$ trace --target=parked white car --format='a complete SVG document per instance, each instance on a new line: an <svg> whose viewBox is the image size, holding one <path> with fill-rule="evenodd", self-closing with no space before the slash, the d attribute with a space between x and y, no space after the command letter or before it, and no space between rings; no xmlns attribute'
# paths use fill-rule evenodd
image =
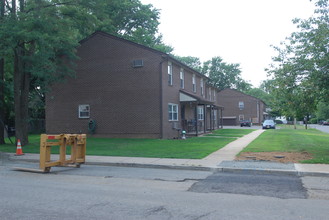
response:
<svg viewBox="0 0 329 220"><path fill-rule="evenodd" d="M272 120L265 120L262 125L262 128L265 129L275 129L275 122Z"/></svg>

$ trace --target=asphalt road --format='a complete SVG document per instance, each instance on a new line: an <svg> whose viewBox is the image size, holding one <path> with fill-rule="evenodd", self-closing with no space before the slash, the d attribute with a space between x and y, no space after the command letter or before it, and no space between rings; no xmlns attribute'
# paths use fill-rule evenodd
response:
<svg viewBox="0 0 329 220"><path fill-rule="evenodd" d="M90 166L84 165L80 168L54 168L50 174L43 174L13 171L9 168L18 165L8 161L0 163L0 207L1 219L114 219L252 219L328 219L329 200L309 196L309 189L318 189L320 194L329 190L322 187L329 184L328 178L319 178L311 177L307 179L291 176L259 175L236 173L216 173L199 171L155 169L120 167Z"/></svg>
<svg viewBox="0 0 329 220"><path fill-rule="evenodd" d="M310 126L308 127L315 128L326 133L329 133L329 126L326 126L314 124L307 125Z"/></svg>

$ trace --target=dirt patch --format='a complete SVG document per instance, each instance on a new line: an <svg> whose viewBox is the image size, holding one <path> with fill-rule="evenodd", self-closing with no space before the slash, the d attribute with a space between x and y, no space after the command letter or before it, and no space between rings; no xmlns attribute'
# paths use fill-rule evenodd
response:
<svg viewBox="0 0 329 220"><path fill-rule="evenodd" d="M254 160L267 161L271 161L285 163L289 163L289 162L293 163L297 163L301 161L306 160L312 159L312 157L309 153L305 152L300 153L298 152L244 152L235 158L235 160Z"/></svg>

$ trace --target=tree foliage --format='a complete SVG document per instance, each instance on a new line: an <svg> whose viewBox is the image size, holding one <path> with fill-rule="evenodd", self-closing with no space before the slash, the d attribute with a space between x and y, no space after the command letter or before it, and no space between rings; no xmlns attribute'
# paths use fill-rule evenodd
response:
<svg viewBox="0 0 329 220"><path fill-rule="evenodd" d="M278 47L273 47L279 54L273 58L273 63L268 70L268 74L272 77L270 89L275 97L275 106L284 114L296 117L302 117L307 116L315 111L318 100L328 100L329 90L329 29L328 0L319 0L315 2L317 8L313 17L305 20L299 19L292 20L298 26L298 31L293 33Z"/></svg>
<svg viewBox="0 0 329 220"><path fill-rule="evenodd" d="M3 132L5 127L4 123L5 119L5 112L4 108L5 104L4 87L4 57L0 55L0 144L4 144L5 143L4 138L4 132ZM0 26L3 22L5 9L5 0L0 0Z"/></svg>
<svg viewBox="0 0 329 220"><path fill-rule="evenodd" d="M199 58L195 57L187 56L188 57L173 56L178 60L193 69L209 77L208 83L213 86L219 89L232 88L239 90L243 92L247 91L252 88L250 83L241 78L241 72L239 64L232 64L224 62L222 58L218 56L214 57L210 60L206 61L202 64Z"/></svg>
<svg viewBox="0 0 329 220"><path fill-rule="evenodd" d="M241 74L240 65L238 64L231 64L224 62L222 58L220 57L215 57L210 60L203 63L202 73L210 78L210 80L209 84L219 89L232 88L242 91L248 90L251 86L250 84L241 78Z"/></svg>
<svg viewBox="0 0 329 220"><path fill-rule="evenodd" d="M318 120L328 120L329 118L329 104L324 102L319 102L317 106L316 116Z"/></svg>
<svg viewBox="0 0 329 220"><path fill-rule="evenodd" d="M189 56L185 57L175 56L173 57L178 60L184 64L197 71L200 72L202 71L202 67L200 59L201 58Z"/></svg>

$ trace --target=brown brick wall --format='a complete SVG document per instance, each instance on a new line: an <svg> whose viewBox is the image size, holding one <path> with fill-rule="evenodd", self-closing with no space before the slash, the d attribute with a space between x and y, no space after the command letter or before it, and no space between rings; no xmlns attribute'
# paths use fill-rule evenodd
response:
<svg viewBox="0 0 329 220"><path fill-rule="evenodd" d="M48 95L46 105L47 133L65 133L88 132L88 123L91 118L97 121L96 135L100 136L121 137L141 137L160 138L160 98L159 76L161 57L153 52L125 41L123 41L100 34L96 34L81 45L78 49L78 55L80 59L77 63L77 75L76 79L69 79L67 83L54 86L52 93ZM90 112L91 116L89 119L78 119L78 104L90 104ZM144 62L144 67L138 68L132 68L132 62L136 59L142 59Z"/></svg>
<svg viewBox="0 0 329 220"><path fill-rule="evenodd" d="M218 97L217 97L220 105L224 106L223 115L223 117L236 117L236 121L235 122L237 126L239 123L239 115L243 115L245 120L254 120L255 123L258 124L264 120L263 115L264 110L265 112L265 106L263 102L261 100L243 93L233 89L224 89L217 94ZM244 103L244 109L242 110L239 109L239 101L243 101ZM257 108L257 105L259 105L259 108Z"/></svg>

